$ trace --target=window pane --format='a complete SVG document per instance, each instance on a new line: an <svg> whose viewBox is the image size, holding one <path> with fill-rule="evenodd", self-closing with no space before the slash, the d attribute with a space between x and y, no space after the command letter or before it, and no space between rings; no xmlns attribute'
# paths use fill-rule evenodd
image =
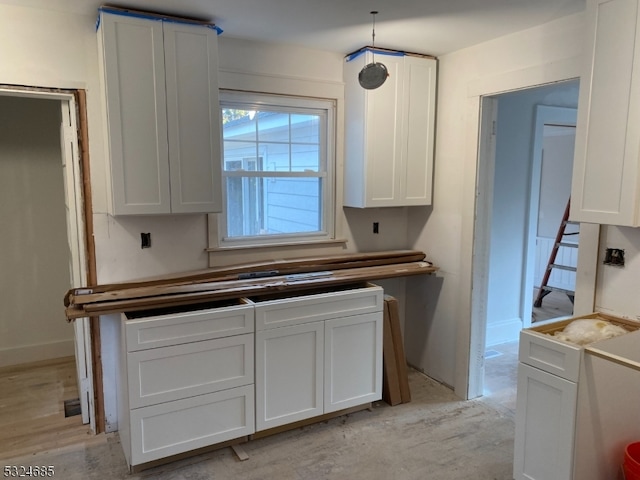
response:
<svg viewBox="0 0 640 480"><path fill-rule="evenodd" d="M265 164L263 165L264 171L269 171L286 172L290 171L290 161L289 144L285 144L261 143L258 148L262 152L265 159Z"/></svg>
<svg viewBox="0 0 640 480"><path fill-rule="evenodd" d="M251 142L255 142L256 138L257 124L256 111L227 108L222 108L223 139L233 138L235 141L242 140Z"/></svg>
<svg viewBox="0 0 640 480"><path fill-rule="evenodd" d="M319 135L319 115L309 115L291 114L291 142L300 143L307 143L318 144L320 140Z"/></svg>
<svg viewBox="0 0 640 480"><path fill-rule="evenodd" d="M244 160L249 158L254 159L256 158L256 144L254 143L225 140L224 143L224 170L229 171L248 170L246 161Z"/></svg>
<svg viewBox="0 0 640 480"><path fill-rule="evenodd" d="M226 181L227 193L227 235L231 237L318 232L323 231L320 195L323 181L319 178L292 178L272 177L262 178L240 177L228 177Z"/></svg>
<svg viewBox="0 0 640 480"><path fill-rule="evenodd" d="M258 114L258 129L259 141L264 142L282 142L287 143L289 142L290 116L288 113L265 111L260 111Z"/></svg>
<svg viewBox="0 0 640 480"><path fill-rule="evenodd" d="M303 145L291 144L291 171L309 171L318 172L319 168L320 160L319 156L320 154L318 145Z"/></svg>

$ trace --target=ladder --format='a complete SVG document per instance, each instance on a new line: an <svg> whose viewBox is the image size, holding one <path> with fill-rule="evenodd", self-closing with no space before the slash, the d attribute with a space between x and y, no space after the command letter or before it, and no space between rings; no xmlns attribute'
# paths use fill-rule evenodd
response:
<svg viewBox="0 0 640 480"><path fill-rule="evenodd" d="M569 199L558 230L553 247L550 253L545 273L541 282L537 296L534 302L534 307L538 308L542 306L542 301L544 297L553 291L558 291L566 294L573 304L575 292L569 290L547 285L553 269L558 269L576 272L576 267L568 266L555 263L557 254L560 247L579 248L577 243L562 242L565 236L578 234L580 232L565 233L566 226L570 224L577 224L577 222L572 222L568 221L570 209L570 199Z"/></svg>

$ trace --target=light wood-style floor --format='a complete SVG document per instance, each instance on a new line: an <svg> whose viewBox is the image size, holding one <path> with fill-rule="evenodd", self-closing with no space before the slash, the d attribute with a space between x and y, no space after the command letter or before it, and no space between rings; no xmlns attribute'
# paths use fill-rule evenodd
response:
<svg viewBox="0 0 640 480"><path fill-rule="evenodd" d="M65 418L64 401L78 398L76 368L74 356L57 359L0 368L0 447L0 459L52 450L81 442L91 436L89 425L83 425L81 414Z"/></svg>

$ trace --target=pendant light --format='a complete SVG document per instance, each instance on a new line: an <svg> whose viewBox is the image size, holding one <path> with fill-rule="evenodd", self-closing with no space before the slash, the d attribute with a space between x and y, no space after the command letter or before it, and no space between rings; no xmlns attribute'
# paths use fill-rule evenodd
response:
<svg viewBox="0 0 640 480"><path fill-rule="evenodd" d="M375 62L375 15L379 13L375 10L370 12L373 17L372 40L372 62L364 66L362 70L359 72L358 79L361 86L366 89L375 89L381 86L386 80L388 76L388 72L386 67L383 63Z"/></svg>

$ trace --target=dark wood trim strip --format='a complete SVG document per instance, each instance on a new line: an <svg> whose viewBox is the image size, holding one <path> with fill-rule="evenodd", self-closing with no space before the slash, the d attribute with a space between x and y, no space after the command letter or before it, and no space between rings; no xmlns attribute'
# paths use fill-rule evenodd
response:
<svg viewBox="0 0 640 480"><path fill-rule="evenodd" d="M86 95L86 90L76 90L74 94L76 101L77 132L81 171L84 226L87 283L92 286L97 284L97 271L95 249L91 182ZM89 319L91 340L91 348L94 413L96 433L101 433L105 431L105 419L102 364L101 359L101 339L99 318L94 316Z"/></svg>

